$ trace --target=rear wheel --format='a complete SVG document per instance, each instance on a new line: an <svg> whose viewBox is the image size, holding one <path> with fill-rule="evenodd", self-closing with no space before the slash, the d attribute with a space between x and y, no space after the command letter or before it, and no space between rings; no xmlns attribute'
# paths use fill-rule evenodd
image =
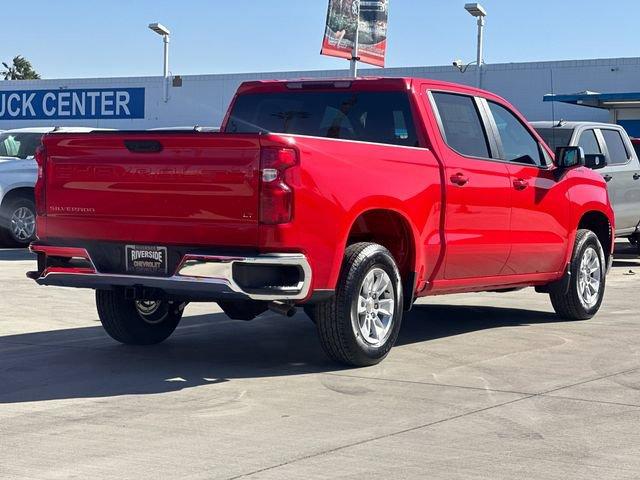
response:
<svg viewBox="0 0 640 480"><path fill-rule="evenodd" d="M124 292L117 290L97 290L96 295L96 302L99 318L107 333L115 340L124 344L139 345L150 345L160 343L171 335L179 323L182 317L184 305L176 302L144 300L130 300L125 298Z"/></svg>
<svg viewBox="0 0 640 480"><path fill-rule="evenodd" d="M36 222L35 205L33 200L22 197L7 200L0 213L0 217L3 221L0 227L0 242L8 246L22 247L26 247L35 239L36 229Z"/></svg>
<svg viewBox="0 0 640 480"><path fill-rule="evenodd" d="M359 243L347 247L335 297L315 305L314 315L322 346L329 357L340 363L353 366L366 366L376 364L385 358L395 343L400 329L403 313L402 286L399 272L394 259L388 250L380 245L371 243Z"/></svg>
<svg viewBox="0 0 640 480"><path fill-rule="evenodd" d="M577 234L572 258L569 266L568 289L559 287L552 288L550 294L552 304L557 314L564 318L574 320L583 320L591 318L598 312L602 303L605 289L606 271L606 263L604 251L597 237L591 230L579 230Z"/></svg>

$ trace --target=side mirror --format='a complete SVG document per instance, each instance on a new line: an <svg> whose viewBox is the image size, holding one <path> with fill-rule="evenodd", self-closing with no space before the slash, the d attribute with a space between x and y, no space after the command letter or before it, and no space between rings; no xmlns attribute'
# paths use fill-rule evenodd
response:
<svg viewBox="0 0 640 480"><path fill-rule="evenodd" d="M585 157L585 166L591 169L595 170L605 168L607 165L606 156L603 154L586 154Z"/></svg>
<svg viewBox="0 0 640 480"><path fill-rule="evenodd" d="M585 165L585 156L582 147L571 146L567 147L558 147L556 150L556 160L558 168L562 169L566 169Z"/></svg>

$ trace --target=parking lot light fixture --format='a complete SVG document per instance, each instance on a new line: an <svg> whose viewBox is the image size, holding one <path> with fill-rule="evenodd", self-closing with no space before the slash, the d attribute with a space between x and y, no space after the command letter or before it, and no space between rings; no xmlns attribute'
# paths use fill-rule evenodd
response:
<svg viewBox="0 0 640 480"><path fill-rule="evenodd" d="M164 101L167 102L169 95L169 53L170 31L167 27L159 23L151 23L147 27L159 35L163 37L164 49L164 65L163 69L164 87Z"/></svg>
<svg viewBox="0 0 640 480"><path fill-rule="evenodd" d="M483 33L485 22L485 18L487 15L485 8L479 3L465 3L465 8L472 16L477 18L478 31L477 52L477 57L476 61L477 65L477 84L478 88L482 88L483 51Z"/></svg>

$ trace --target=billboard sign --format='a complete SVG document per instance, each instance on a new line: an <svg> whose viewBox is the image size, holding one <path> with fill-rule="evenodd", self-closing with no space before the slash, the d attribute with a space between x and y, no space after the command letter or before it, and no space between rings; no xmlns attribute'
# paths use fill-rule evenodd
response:
<svg viewBox="0 0 640 480"><path fill-rule="evenodd" d="M360 61L378 66L384 67L386 50L389 0L329 0L327 19L321 54L348 59L352 59L352 53L356 37L358 38L358 56Z"/></svg>
<svg viewBox="0 0 640 480"><path fill-rule="evenodd" d="M65 89L43 90L0 90L0 120L38 120L79 119L143 119L145 112L145 88L103 88L101 89Z"/></svg>

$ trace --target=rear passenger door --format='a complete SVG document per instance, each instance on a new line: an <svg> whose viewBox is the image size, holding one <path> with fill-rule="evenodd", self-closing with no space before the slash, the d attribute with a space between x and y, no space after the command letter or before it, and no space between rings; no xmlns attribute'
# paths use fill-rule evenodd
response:
<svg viewBox="0 0 640 480"><path fill-rule="evenodd" d="M505 161L509 173L512 203L511 230L511 251L504 273L514 275L558 272L562 270L568 241L568 233L565 227L568 214L566 206L566 187L553 169L551 159L521 118L506 106L492 101L486 101L487 108L490 113L490 122L498 143L498 158Z"/></svg>
<svg viewBox="0 0 640 480"><path fill-rule="evenodd" d="M629 146L619 130L600 128L601 140L604 146L604 152L607 158L607 167L599 171L607 182L608 189L616 220L616 232L622 234L634 231L640 219L640 212L638 206L640 202L640 173L638 169L638 163L630 144Z"/></svg>
<svg viewBox="0 0 640 480"><path fill-rule="evenodd" d="M471 96L446 92L430 92L429 97L441 131L440 155L445 168L446 211L445 218L446 249L444 277L449 280L496 276L501 274L508 258L510 247L511 184L506 164L491 158L496 149L493 137L488 136L482 118L478 100Z"/></svg>

